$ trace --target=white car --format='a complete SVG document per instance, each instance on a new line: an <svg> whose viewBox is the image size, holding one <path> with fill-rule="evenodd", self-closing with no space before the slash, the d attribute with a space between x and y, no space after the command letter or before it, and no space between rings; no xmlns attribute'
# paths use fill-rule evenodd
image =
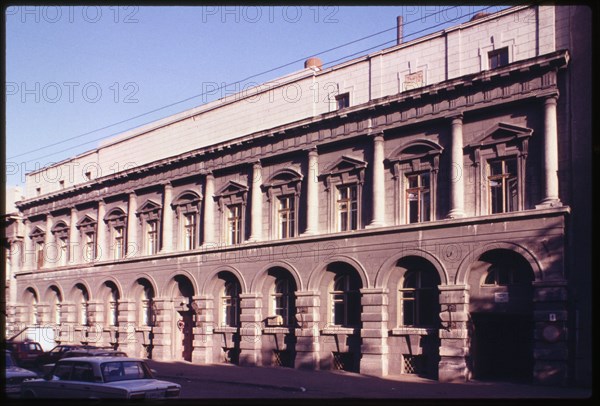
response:
<svg viewBox="0 0 600 406"><path fill-rule="evenodd" d="M175 383L155 379L150 369L143 359L124 357L74 357L58 360L52 371L42 379L24 382L21 387L21 395L25 398L84 398L93 399L116 398L138 399L175 398L179 397L181 386Z"/></svg>
<svg viewBox="0 0 600 406"><path fill-rule="evenodd" d="M35 372L19 367L16 362L10 351L5 350L5 372L6 380L5 393L10 396L19 394L22 382L33 379L37 379L37 375Z"/></svg>

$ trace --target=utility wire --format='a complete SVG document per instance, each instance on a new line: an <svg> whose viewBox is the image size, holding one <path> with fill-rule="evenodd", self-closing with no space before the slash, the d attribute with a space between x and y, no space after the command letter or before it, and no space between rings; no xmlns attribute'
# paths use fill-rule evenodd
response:
<svg viewBox="0 0 600 406"><path fill-rule="evenodd" d="M116 126L148 115L202 96L207 94L204 92L187 98L120 121L103 127L44 146L7 158L7 160L16 158L49 148ZM240 80L223 85L211 91L221 90L230 86L240 84L252 79L281 69L306 60L307 56L259 73L252 75ZM25 161L30 162L48 157L108 138L139 127L141 125L137 125L126 130L122 130L67 148ZM380 31L311 55L309 56L318 56L376 36L397 29L397 26ZM374 46L342 57L325 63L324 66L333 64L335 63L383 46L396 42L397 38ZM457 17L412 33L405 36L410 37L445 24L451 21L479 13L494 6L489 6ZM459 6L453 6L427 15L430 17L443 12L447 12L452 9ZM402 28L419 20L417 19L402 24ZM144 125L157 120L153 120L142 125Z"/></svg>

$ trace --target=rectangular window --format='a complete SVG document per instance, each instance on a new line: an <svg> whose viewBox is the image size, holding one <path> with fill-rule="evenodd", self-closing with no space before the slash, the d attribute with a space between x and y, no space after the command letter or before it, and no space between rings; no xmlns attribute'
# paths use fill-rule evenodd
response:
<svg viewBox="0 0 600 406"><path fill-rule="evenodd" d="M516 211L518 208L518 191L517 160L515 157L501 160L491 161L488 164L488 185L489 209L491 214Z"/></svg>
<svg viewBox="0 0 600 406"><path fill-rule="evenodd" d="M414 223L428 221L430 220L430 175L429 171L424 173L407 175L406 205L407 211L407 218L409 223Z"/></svg>
<svg viewBox="0 0 600 406"><path fill-rule="evenodd" d="M509 63L508 59L508 47L504 47L499 49L488 52L488 63L489 69L494 69L503 66L507 65Z"/></svg>
<svg viewBox="0 0 600 406"><path fill-rule="evenodd" d="M357 189L357 185L344 185L338 187L337 203L338 219L338 231L343 231L356 230L358 227L358 208Z"/></svg>
<svg viewBox="0 0 600 406"><path fill-rule="evenodd" d="M242 208L241 204L237 204L228 206L228 216L227 220L228 230L228 244L237 244L241 243L241 239L242 235L241 232L242 224L242 220L241 216L242 214L241 210Z"/></svg>
<svg viewBox="0 0 600 406"><path fill-rule="evenodd" d="M39 242L37 243L36 244L36 260L37 268L39 269L43 267L44 263L44 246L43 242Z"/></svg>
<svg viewBox="0 0 600 406"><path fill-rule="evenodd" d="M289 195L287 196L283 196L278 199L279 201L278 215L279 223L279 238L286 238L293 237L295 233L294 231L295 223L295 214L294 199L295 199L293 195Z"/></svg>
<svg viewBox="0 0 600 406"><path fill-rule="evenodd" d="M196 244L196 213L189 213L185 215L184 224L184 250L191 250L195 248Z"/></svg>
<svg viewBox="0 0 600 406"><path fill-rule="evenodd" d="M148 221L147 226L147 254L150 255L156 254L158 251L158 221Z"/></svg>
<svg viewBox="0 0 600 406"><path fill-rule="evenodd" d="M66 265L68 261L69 252L68 247L68 242L67 238L64 237L59 239L59 265L62 266Z"/></svg>
<svg viewBox="0 0 600 406"><path fill-rule="evenodd" d="M114 228L114 259L119 259L123 258L125 253L124 238L124 227L120 226Z"/></svg>
<svg viewBox="0 0 600 406"><path fill-rule="evenodd" d="M349 93L346 93L336 96L336 107L338 110L349 107Z"/></svg>
<svg viewBox="0 0 600 406"><path fill-rule="evenodd" d="M84 256L84 260L87 262L91 261L95 259L95 234L93 233L86 233L85 236Z"/></svg>

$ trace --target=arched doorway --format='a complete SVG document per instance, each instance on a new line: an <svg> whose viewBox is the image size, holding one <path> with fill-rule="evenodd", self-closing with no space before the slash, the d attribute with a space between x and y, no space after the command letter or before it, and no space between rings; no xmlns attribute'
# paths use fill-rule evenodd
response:
<svg viewBox="0 0 600 406"><path fill-rule="evenodd" d="M480 256L478 261L472 264L469 276L469 283L471 287L469 308L471 317L470 330L471 345L470 350L470 368L474 379L512 381L527 383L531 381L533 374L533 340L534 326L533 322L532 283L534 276L530 265L520 254L505 249L495 249L487 252Z"/></svg>
<svg viewBox="0 0 600 406"><path fill-rule="evenodd" d="M178 275L173 278L174 284L173 290L174 306L176 311L174 319L174 327L173 354L175 359L179 359L192 362L193 342L193 328L195 325L195 312L192 306L193 297L195 293L194 287L190 279L183 275Z"/></svg>
<svg viewBox="0 0 600 406"><path fill-rule="evenodd" d="M40 322L39 317L38 306L39 300L38 296L36 292L32 287L28 287L25 292L24 302L27 306L26 309L27 315L26 319L26 323L28 326L33 325L38 325Z"/></svg>
<svg viewBox="0 0 600 406"><path fill-rule="evenodd" d="M62 295L58 287L54 285L50 286L48 294L50 306L50 322L56 325L57 329L60 327L61 323L62 299Z"/></svg>

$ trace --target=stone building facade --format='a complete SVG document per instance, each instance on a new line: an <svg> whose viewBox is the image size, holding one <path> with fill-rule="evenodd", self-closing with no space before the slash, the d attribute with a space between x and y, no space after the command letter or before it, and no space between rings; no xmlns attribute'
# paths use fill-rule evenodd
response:
<svg viewBox="0 0 600 406"><path fill-rule="evenodd" d="M30 326L55 326L55 342L108 344L136 356L206 363L232 362L242 365L273 365L314 369L343 369L381 376L416 373L444 381L479 379L509 379L546 384L584 383L590 370L589 311L590 252L582 241L590 227L585 224L585 180L574 180L575 171L590 168L584 144L592 138L584 86L573 79L573 68L583 78L590 74L584 41L577 42L570 23L586 24L586 7L517 6L326 69L313 60L302 71L129 132L85 154L28 175L25 198L17 203L18 213L5 219L10 271L7 330L13 333Z"/></svg>

